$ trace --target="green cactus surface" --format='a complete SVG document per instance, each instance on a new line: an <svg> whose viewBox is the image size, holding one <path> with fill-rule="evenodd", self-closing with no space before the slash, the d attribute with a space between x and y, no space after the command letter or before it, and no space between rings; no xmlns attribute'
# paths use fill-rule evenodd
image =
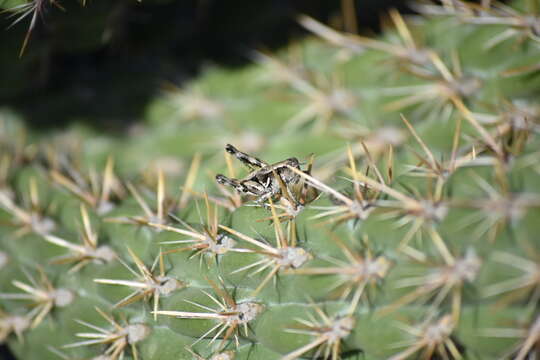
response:
<svg viewBox="0 0 540 360"><path fill-rule="evenodd" d="M314 35L276 54L252 52L253 64L242 69L207 68L201 77L181 89L169 85L148 107L143 119L120 137L98 133L80 124L44 135L26 128L19 115L4 107L0 113L0 337L19 359L169 360L418 359L538 359L540 355L540 23L538 0L501 3L485 1L480 4L452 0L414 5L418 15L409 18L390 10L385 32L373 38L342 33L303 15L297 21Z"/></svg>

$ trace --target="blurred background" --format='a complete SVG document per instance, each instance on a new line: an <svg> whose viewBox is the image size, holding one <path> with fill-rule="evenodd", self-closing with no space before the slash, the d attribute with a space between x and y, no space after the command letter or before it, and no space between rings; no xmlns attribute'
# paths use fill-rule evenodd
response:
<svg viewBox="0 0 540 360"><path fill-rule="evenodd" d="M238 0L228 1L206 0L146 0L139 2L132 0L55 1L37 0L30 2L7 0L0 3L2 9L19 9L3 12L0 17L0 99L0 105L7 105L22 113L25 120L37 126L60 127L75 119L107 131L121 131L140 117L150 99L166 84L180 85L196 76L208 65L239 67L249 63L252 50L275 50L306 34L295 21L298 14L308 14L339 29L351 32L374 33L380 30L381 17L389 7L395 7L402 11L407 11L404 0L356 0ZM20 57L21 48L34 16L36 17L28 43Z"/></svg>

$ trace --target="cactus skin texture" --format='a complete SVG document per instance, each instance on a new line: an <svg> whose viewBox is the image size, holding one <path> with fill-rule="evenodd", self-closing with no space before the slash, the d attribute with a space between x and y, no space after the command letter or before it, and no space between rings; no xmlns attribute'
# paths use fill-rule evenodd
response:
<svg viewBox="0 0 540 360"><path fill-rule="evenodd" d="M388 28L378 39L339 33L305 16L298 21L316 35L277 55L254 54L255 64L241 70L210 69L189 87L171 90L153 101L140 125L118 140L78 125L44 136L25 129L17 115L3 108L0 119L0 337L20 359L262 360L283 359L537 359L540 355L540 143L539 18L537 1L471 4L455 0L416 5L421 15L410 20L391 10ZM256 158L246 170L227 143ZM273 194L262 198L256 191L270 188ZM283 161L294 157L300 161L293 166Z"/></svg>

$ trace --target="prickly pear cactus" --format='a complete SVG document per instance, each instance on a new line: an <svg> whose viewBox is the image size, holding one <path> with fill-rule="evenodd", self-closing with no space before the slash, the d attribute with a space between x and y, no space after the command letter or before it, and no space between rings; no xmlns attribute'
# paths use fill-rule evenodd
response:
<svg viewBox="0 0 540 360"><path fill-rule="evenodd" d="M538 1L472 4L455 0L417 4L418 16L406 19L394 10L389 13L389 27L380 38L369 38L341 33L305 16L298 21L315 36L277 55L253 53L254 65L241 70L208 69L203 77L183 89L169 89L149 106L145 120L120 139L97 134L81 125L44 137L26 130L15 114L6 109L1 113L0 172L0 337L20 359L227 359L537 359L540 355L540 222L540 177L539 30Z"/></svg>

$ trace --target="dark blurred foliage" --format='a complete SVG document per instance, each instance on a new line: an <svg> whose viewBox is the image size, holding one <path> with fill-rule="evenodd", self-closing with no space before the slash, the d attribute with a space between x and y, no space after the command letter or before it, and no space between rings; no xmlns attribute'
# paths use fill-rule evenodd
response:
<svg viewBox="0 0 540 360"><path fill-rule="evenodd" d="M2 345L0 345L0 360L15 360L14 356L11 353L7 347L8 346Z"/></svg>
<svg viewBox="0 0 540 360"><path fill-rule="evenodd" d="M146 104L165 81L179 84L197 75L203 64L214 63L226 66L241 66L249 61L249 52L253 49L274 50L305 34L295 21L296 14L305 13L325 22L340 15L344 1L334 0L144 0L140 3L133 0L87 0L85 8L77 1L59 1L64 10L52 6L45 0L44 8L24 55L20 60L18 54L31 17L8 29L14 18L1 13L0 30L0 105L14 106L35 126L62 126L74 118L86 120L105 130L118 130L139 118ZM356 0L357 21L362 31L377 31L382 13L391 6L404 10L403 0Z"/></svg>

